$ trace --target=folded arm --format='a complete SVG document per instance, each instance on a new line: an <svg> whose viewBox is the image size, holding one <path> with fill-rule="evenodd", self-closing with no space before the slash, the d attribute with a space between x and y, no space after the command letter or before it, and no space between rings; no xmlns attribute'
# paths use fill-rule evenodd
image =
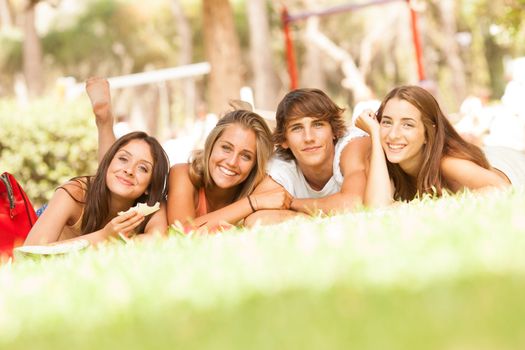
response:
<svg viewBox="0 0 525 350"><path fill-rule="evenodd" d="M270 176L266 176L264 180L256 187L252 195L258 198L257 196L264 196L265 194L278 193L282 193L286 198L286 202L281 206L273 206L261 207L257 206L257 211L251 214L245 218L245 225L251 227L257 223L266 225L269 224L276 224L298 216L302 216L305 215L291 209L293 202L297 200L292 197L282 186L273 180ZM259 205L259 200L256 204Z"/></svg>

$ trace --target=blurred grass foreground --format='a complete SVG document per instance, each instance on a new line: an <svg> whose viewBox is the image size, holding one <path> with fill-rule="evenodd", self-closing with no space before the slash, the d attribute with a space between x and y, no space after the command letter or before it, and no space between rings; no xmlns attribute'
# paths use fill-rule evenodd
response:
<svg viewBox="0 0 525 350"><path fill-rule="evenodd" d="M125 245L115 243L69 256L40 260L22 260L0 266L0 349L7 349L255 349L525 349L525 304L522 299L525 288L525 190L478 195L473 194L403 204L389 210L292 221L280 225L233 231L207 236L172 236L166 240Z"/></svg>

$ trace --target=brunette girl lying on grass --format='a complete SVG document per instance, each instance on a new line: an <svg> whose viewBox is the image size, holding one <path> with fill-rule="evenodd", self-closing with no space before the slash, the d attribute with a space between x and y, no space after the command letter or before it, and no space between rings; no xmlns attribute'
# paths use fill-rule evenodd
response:
<svg viewBox="0 0 525 350"><path fill-rule="evenodd" d="M167 229L165 201L167 191L166 184L166 177L169 166L168 158L157 140L143 132L133 132L122 137L115 142L104 156L94 176L81 176L72 179L57 189L46 209L30 231L24 245L41 245L60 241L85 239L91 243L97 243L118 235L131 236L137 233L151 234L156 233L164 234ZM146 203L152 206L159 201L161 209L146 217L137 210L127 211L138 203Z"/></svg>
<svg viewBox="0 0 525 350"><path fill-rule="evenodd" d="M463 139L454 129L431 94L422 88L415 86L402 86L394 89L386 96L376 113L370 110L364 112L356 119L356 125L370 134L372 141L372 149L365 195L365 204L372 207L378 207L390 204L395 200L411 200L421 194L441 195L444 190L455 193L464 189L476 190L495 187L518 186L525 184L525 154L504 148L486 148L484 151Z"/></svg>

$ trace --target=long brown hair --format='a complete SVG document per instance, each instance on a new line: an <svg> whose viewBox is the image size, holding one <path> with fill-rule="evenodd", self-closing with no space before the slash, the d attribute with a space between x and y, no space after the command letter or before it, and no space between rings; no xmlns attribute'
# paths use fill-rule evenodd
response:
<svg viewBox="0 0 525 350"><path fill-rule="evenodd" d="M344 109L338 106L322 91L318 89L313 89L304 88L291 91L282 99L278 106L276 113L276 127L273 134L273 140L276 146L276 153L286 160L292 160L294 157L290 149L284 148L280 145L286 141L286 128L290 121L298 118L309 117L320 119L330 123L334 137L334 144L346 133L347 129L343 115Z"/></svg>
<svg viewBox="0 0 525 350"><path fill-rule="evenodd" d="M378 120L381 120L386 103L393 98L407 101L419 110L424 127L426 141L422 149L423 159L421 167L415 180L403 171L399 165L387 161L388 168L390 176L393 180L395 188L394 198L400 200L409 200L426 193L440 196L447 185L441 170L441 162L444 156L459 158L471 161L486 169L491 168L483 152L476 146L464 140L456 131L442 111L436 99L426 90L417 86L400 86L389 92L382 102L377 113Z"/></svg>
<svg viewBox="0 0 525 350"><path fill-rule="evenodd" d="M273 145L271 139L271 133L266 123L262 117L252 111L244 110L235 110L228 113L220 119L206 139L204 149L196 151L192 154L192 159L189 170L190 179L196 188L204 187L209 189L213 184L213 180L210 173L209 164L210 155L217 140L228 126L236 124L247 130L251 130L255 133L256 139L256 161L250 173L244 182L238 186L240 186L234 201L249 195L265 176L267 163L273 151Z"/></svg>
<svg viewBox="0 0 525 350"><path fill-rule="evenodd" d="M153 160L152 178L146 191L140 197L135 200L134 204L141 202L149 205L153 205L157 202L165 201L167 193L167 176L169 169L169 162L168 157L162 147L156 139L143 132L138 131L126 134L117 140L106 153L99 165L97 172L94 176L85 176L73 178L72 181L76 182L85 192L84 201L81 201L73 196L71 192L64 186L61 187L76 201L84 204L84 208L81 225L81 235L102 229L108 221L108 216L110 205L110 191L106 183L106 176L109 166L115 155L123 146L134 140L143 140L149 145ZM143 232L151 216L145 218L142 224L137 228L137 232Z"/></svg>

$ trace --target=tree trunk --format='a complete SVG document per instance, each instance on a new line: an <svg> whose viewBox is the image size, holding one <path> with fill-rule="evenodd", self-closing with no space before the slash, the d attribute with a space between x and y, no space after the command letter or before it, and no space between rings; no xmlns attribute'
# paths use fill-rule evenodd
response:
<svg viewBox="0 0 525 350"><path fill-rule="evenodd" d="M386 5L368 9L367 16L381 18L381 21L363 21L364 31L360 44L359 57L359 69L363 77L368 77L374 69L378 69L374 65L374 60L380 55L385 54L380 50L383 49L382 45L395 42L397 32L393 29L398 27L399 20L405 6L405 4L396 4L401 6L395 7L392 3L385 9ZM403 51L406 52L406 43L402 42ZM403 23L404 27L408 27L405 20ZM408 44L412 44L409 40Z"/></svg>
<svg viewBox="0 0 525 350"><path fill-rule="evenodd" d="M498 98L503 95L505 88L506 83L505 80L505 72L503 63L504 61L504 51L497 43L494 39L493 35L489 33L487 27L487 32L484 36L485 59L486 59L490 80L490 84L493 96Z"/></svg>
<svg viewBox="0 0 525 350"><path fill-rule="evenodd" d="M13 22L11 9L9 5L8 0L0 0L0 30L8 28L10 28L13 26Z"/></svg>
<svg viewBox="0 0 525 350"><path fill-rule="evenodd" d="M309 34L309 39L318 49L341 65L341 69L343 73L344 77L341 82L342 86L352 91L354 98L356 102L364 101L373 98L373 93L366 83L353 58L348 52L338 46L322 33L319 31L311 31Z"/></svg>
<svg viewBox="0 0 525 350"><path fill-rule="evenodd" d="M456 24L456 17L455 0L439 0L437 2L440 12L440 19L442 26L441 30L443 34L444 38L442 49L450 70L451 72L451 84L455 101L453 101L455 107L458 108L462 100L465 98L466 94L465 69L461 57L460 58L459 46L456 40L457 27Z"/></svg>
<svg viewBox="0 0 525 350"><path fill-rule="evenodd" d="M179 48L179 65L185 65L193 63L193 55L192 34L191 27L181 5L179 0L172 0L172 11L177 28ZM195 80L192 78L185 78L181 82L183 92L182 94L184 101L184 114L186 118L194 118L195 116L196 95Z"/></svg>
<svg viewBox="0 0 525 350"><path fill-rule="evenodd" d="M43 88L42 63L42 49L40 39L38 36L35 25L35 5L31 4L25 9L24 28L23 55L23 65L24 75L29 94L32 97L41 96Z"/></svg>
<svg viewBox="0 0 525 350"><path fill-rule="evenodd" d="M239 99L242 70L240 56L240 45L234 25L233 12L228 0L203 0L203 11L204 43L206 55L211 67L208 86L209 91L210 111L217 113L223 112L227 108L229 99Z"/></svg>
<svg viewBox="0 0 525 350"><path fill-rule="evenodd" d="M306 20L306 29L303 37L303 41L305 48L305 52L303 58L304 62L303 62L300 74L300 85L306 87L317 88L322 90L326 90L326 78L322 63L323 59L323 54L321 49L310 39L312 35L319 33L319 17L311 17ZM308 0L303 0L302 2L306 9L311 10L315 10L319 5L316 1Z"/></svg>
<svg viewBox="0 0 525 350"><path fill-rule="evenodd" d="M252 68L254 79L255 101L255 107L261 109L272 110L276 109L278 91L280 84L272 63L272 52L270 43L271 41L267 9L265 0L251 0L246 2L249 27L250 31L250 53L252 64Z"/></svg>
<svg viewBox="0 0 525 350"><path fill-rule="evenodd" d="M179 0L172 0L171 3L172 12L176 25L179 38L178 42L180 51L179 56L179 64L183 65L192 63L193 50L192 41L192 37L191 28L185 15L182 7Z"/></svg>
<svg viewBox="0 0 525 350"><path fill-rule="evenodd" d="M305 47L304 60L301 71L301 85L305 87L317 88L322 90L326 90L326 77L321 62L323 62L323 54L319 48L310 38L320 32L319 31L319 18L315 17L309 17L306 22L306 31L304 37L304 43Z"/></svg>

